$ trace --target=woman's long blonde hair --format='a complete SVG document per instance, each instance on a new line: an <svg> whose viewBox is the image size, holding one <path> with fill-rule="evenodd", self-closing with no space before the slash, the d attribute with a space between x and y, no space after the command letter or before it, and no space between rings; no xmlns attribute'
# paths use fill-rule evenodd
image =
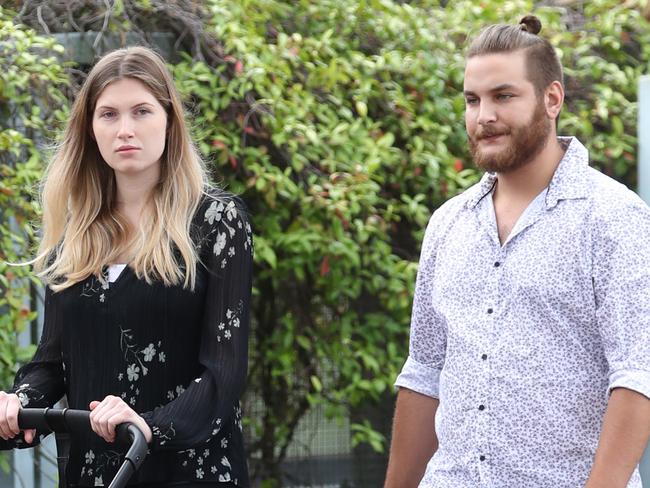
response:
<svg viewBox="0 0 650 488"><path fill-rule="evenodd" d="M133 257L128 261L138 277L149 282L160 280L166 285L181 284L193 290L196 275L197 255L190 236L191 221L198 207L207 183L203 162L191 139L185 120L182 102L162 58L152 50L142 47L131 47L111 52L100 59L90 72L73 105L67 127L46 171L41 195L43 207L42 238L35 264L39 276L56 292L94 275L102 279L105 265L117 263L117 257L126 253ZM114 173L101 156L92 134L91 123L96 103L103 90L111 83L124 78L130 78L142 82L167 112L166 146L162 155L160 180L154 188L137 232L129 234L127 220L116 209L116 183Z"/></svg>

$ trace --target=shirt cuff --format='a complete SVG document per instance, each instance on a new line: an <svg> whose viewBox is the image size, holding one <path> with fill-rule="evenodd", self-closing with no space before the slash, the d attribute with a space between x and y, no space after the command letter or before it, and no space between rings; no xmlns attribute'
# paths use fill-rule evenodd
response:
<svg viewBox="0 0 650 488"><path fill-rule="evenodd" d="M637 392L645 396L650 399L650 371L647 371L635 369L621 369L610 374L609 382L608 395L615 388L626 388Z"/></svg>
<svg viewBox="0 0 650 488"><path fill-rule="evenodd" d="M23 408L42 406L36 403L43 399L44 395L37 390L31 387L29 383L26 383L15 386L6 392L16 394Z"/></svg>
<svg viewBox="0 0 650 488"><path fill-rule="evenodd" d="M439 398L439 382L441 370L418 362L410 356L409 356L395 382L395 386L406 388L427 396L435 398Z"/></svg>
<svg viewBox="0 0 650 488"><path fill-rule="evenodd" d="M159 450L161 446L165 444L167 439L162 433L158 426L154 425L153 420L153 411L147 411L149 412L139 413L139 414L148 425L152 432L152 439L148 444L151 452L155 452Z"/></svg>

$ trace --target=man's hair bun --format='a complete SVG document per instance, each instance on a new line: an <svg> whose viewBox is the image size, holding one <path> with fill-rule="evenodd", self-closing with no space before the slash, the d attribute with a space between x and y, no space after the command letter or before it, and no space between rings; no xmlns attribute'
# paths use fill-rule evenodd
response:
<svg viewBox="0 0 650 488"><path fill-rule="evenodd" d="M540 20L536 16L532 15L527 15L521 19L520 23L521 29L532 34L538 34L541 30L542 25Z"/></svg>

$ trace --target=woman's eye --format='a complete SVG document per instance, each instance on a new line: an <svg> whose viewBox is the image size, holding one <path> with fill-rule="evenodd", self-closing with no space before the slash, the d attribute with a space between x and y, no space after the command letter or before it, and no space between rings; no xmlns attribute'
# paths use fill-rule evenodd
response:
<svg viewBox="0 0 650 488"><path fill-rule="evenodd" d="M151 113L149 109L144 108L140 108L135 112L139 115L145 115Z"/></svg>
<svg viewBox="0 0 650 488"><path fill-rule="evenodd" d="M115 116L115 112L111 111L104 111L106 112L102 112L100 115L101 118L105 118L107 119L111 118Z"/></svg>

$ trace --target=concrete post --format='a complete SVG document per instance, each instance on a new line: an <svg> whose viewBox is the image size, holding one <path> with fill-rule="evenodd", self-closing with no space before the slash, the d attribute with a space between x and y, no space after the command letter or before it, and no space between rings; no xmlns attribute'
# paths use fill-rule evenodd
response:
<svg viewBox="0 0 650 488"><path fill-rule="evenodd" d="M638 101L639 113L638 136L639 151L638 170L638 194L650 205L650 76L641 76L639 83L639 94Z"/></svg>
<svg viewBox="0 0 650 488"><path fill-rule="evenodd" d="M639 113L638 136L639 151L638 170L638 193L650 206L650 76L641 76L639 83L639 94L638 101ZM640 465L640 470L644 488L650 488L650 444L646 449Z"/></svg>

